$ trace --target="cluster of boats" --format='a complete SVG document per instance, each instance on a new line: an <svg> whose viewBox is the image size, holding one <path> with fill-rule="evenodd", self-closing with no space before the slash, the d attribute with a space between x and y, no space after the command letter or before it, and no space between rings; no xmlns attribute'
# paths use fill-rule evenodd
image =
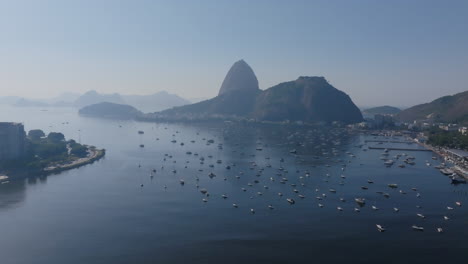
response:
<svg viewBox="0 0 468 264"><path fill-rule="evenodd" d="M315 135L313 130L301 134L297 132L288 136L286 142L277 146L275 151L284 147L284 156L275 160L269 158L270 146L262 142L262 138L258 138L252 149L254 153L246 153L245 146L238 142L231 142L229 149L233 155L237 155L243 160L250 160L247 167L235 163L223 161L221 153L225 150L223 143L216 144L214 139L202 138L210 150L210 145L217 154L201 154L187 149L190 144L185 145L181 143L173 146L180 145L181 153L185 153L185 159L184 168L188 168L190 162L196 161L199 167L197 171L200 175L194 176L194 185L202 195L202 202L207 203L212 199L232 200L232 208L238 209L243 207L235 194L220 192L216 188L212 195L207 188L203 188L203 174L210 180L222 179L222 181L247 179L246 183L241 184L240 190L251 199L259 198L266 201L265 208L272 211L279 207L274 204L277 199L270 197L275 190L282 190L276 193L280 200L292 206L314 195L318 208L323 208L336 201L335 207L338 212L346 212L347 197L341 195L337 187L345 185L347 181L346 171L350 163L359 157L347 149L340 147L344 145L342 132L331 131L328 135L322 134ZM387 210L383 206L379 209L376 198L367 191L373 188L382 188L382 184L369 177L366 184L356 189L354 201L357 206L353 206L354 212L359 213L369 202L371 211ZM390 151L386 148L382 154L385 165L391 166L402 157L404 157L403 164L415 165L415 157L409 156L404 153L395 155L392 159L389 159ZM408 193L396 183L386 183L387 191L381 191L377 189L376 193L387 199L396 194L403 195ZM161 173L164 173L165 167L172 167L172 176L176 177L178 175L176 167L177 161L174 155L165 153L162 162ZM304 166L321 167L326 173L321 175L299 168ZM191 186L190 180L179 178L180 186ZM381 224L376 224L377 230L383 232L388 229ZM424 227L413 224L412 228L417 231L424 231ZM259 208L254 208L246 204L251 214L255 214ZM416 199L421 197L418 189L413 187ZM222 140L227 141L231 135L226 131ZM395 213L400 212L400 208L392 206L391 210ZM354 146L363 151L369 150L362 145ZM320 190L328 184L328 194ZM421 213L416 213L416 216L422 219L427 218ZM154 168L151 173L151 179L157 174ZM173 136L172 143L176 142L176 132ZM436 230L441 233L443 228L439 226ZM235 171L238 166L246 170ZM335 167L340 168L340 173L336 173ZM448 215L444 217L445 221L449 219ZM291 172L287 168L295 168ZM457 206L461 206L461 202L457 202ZM315 186L309 187L312 182ZM282 185L289 186L285 189ZM195 143L195 139L190 142ZM316 193L311 195L311 191Z"/></svg>

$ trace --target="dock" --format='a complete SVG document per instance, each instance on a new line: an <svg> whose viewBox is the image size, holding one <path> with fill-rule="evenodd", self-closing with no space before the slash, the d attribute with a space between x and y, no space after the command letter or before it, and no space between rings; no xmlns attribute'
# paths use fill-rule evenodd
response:
<svg viewBox="0 0 468 264"><path fill-rule="evenodd" d="M385 150L385 149L389 150L393 150L410 151L430 151L428 152L432 151L428 149L424 149L408 148L404 148L388 147L373 147L369 146L368 148L371 149L380 149Z"/></svg>
<svg viewBox="0 0 468 264"><path fill-rule="evenodd" d="M365 143L369 142L386 143L401 143L408 144L412 144L415 142L410 141L406 141L390 140L365 140Z"/></svg>
<svg viewBox="0 0 468 264"><path fill-rule="evenodd" d="M468 171L459 166L456 166L452 168L456 174L460 176L466 180L468 180Z"/></svg>

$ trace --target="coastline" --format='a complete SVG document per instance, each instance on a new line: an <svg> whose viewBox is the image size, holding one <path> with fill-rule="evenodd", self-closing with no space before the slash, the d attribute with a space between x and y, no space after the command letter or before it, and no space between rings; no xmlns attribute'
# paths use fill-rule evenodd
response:
<svg viewBox="0 0 468 264"><path fill-rule="evenodd" d="M83 158L81 158L75 161L70 164L65 164L53 166L46 167L43 171L46 175L59 173L63 171L74 169L85 165L91 164L97 161L105 156L105 149L97 149L94 147L89 147L88 149L90 153L90 156Z"/></svg>
<svg viewBox="0 0 468 264"><path fill-rule="evenodd" d="M47 176L53 174L58 174L64 171L75 169L86 165L91 164L103 158L106 153L106 149L96 149L93 145L88 148L90 155L84 158L80 158L76 160L71 163L65 163L65 161L62 162L53 166L49 166L43 169L33 171L23 170L18 171L20 172L5 173L1 174L0 179L0 184L5 184L13 180L17 180L35 177Z"/></svg>

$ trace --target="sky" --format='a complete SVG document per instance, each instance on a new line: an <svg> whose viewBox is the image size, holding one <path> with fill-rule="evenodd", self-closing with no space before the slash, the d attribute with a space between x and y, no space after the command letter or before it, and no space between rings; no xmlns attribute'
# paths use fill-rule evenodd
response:
<svg viewBox="0 0 468 264"><path fill-rule="evenodd" d="M261 89L266 89L279 83L296 79L300 76L324 76L332 85L348 94L358 106L396 105L404 107L430 101L438 97L468 90L468 1L370 0L285 1L265 0L188 0L184 1L130 0L82 0L78 1L56 0L0 0L0 96L15 95L33 98L53 97L65 92L83 93L91 89L102 93L149 94L164 90L187 98L212 97L216 95L226 73L235 61L243 59L252 67L257 76Z"/></svg>

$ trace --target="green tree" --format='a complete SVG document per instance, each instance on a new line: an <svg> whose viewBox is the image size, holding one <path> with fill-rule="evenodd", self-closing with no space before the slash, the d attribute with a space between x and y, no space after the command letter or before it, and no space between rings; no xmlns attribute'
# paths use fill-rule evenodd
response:
<svg viewBox="0 0 468 264"><path fill-rule="evenodd" d="M42 130L38 129L33 129L35 130L30 130L28 133L28 137L32 140L38 140L43 137L45 137L45 133Z"/></svg>
<svg viewBox="0 0 468 264"><path fill-rule="evenodd" d="M87 147L80 144L75 144L72 146L71 153L71 154L76 156L79 157L86 157L88 154L88 149Z"/></svg>
<svg viewBox="0 0 468 264"><path fill-rule="evenodd" d="M65 140L65 138L63 134L61 133L55 132L51 132L49 133L47 138L52 142L60 142Z"/></svg>

